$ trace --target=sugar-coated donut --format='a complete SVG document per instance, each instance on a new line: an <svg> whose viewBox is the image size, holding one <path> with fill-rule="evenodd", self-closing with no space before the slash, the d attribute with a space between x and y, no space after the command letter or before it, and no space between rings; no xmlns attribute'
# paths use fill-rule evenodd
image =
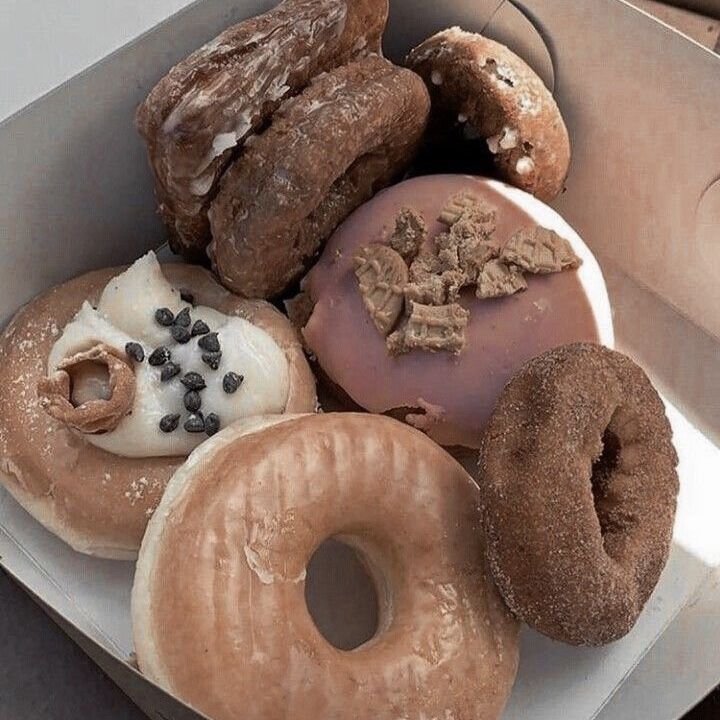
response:
<svg viewBox="0 0 720 720"><path fill-rule="evenodd" d="M482 533L479 526L477 486L458 464L423 434L387 417L348 413L333 413L299 417L256 419L232 425L201 446L175 474L143 540L132 595L133 630L139 667L145 675L196 709L217 720L263 720L277 717L394 719L416 717L491 720L500 716L516 673L518 628L486 575ZM379 603L379 628L373 639L350 652L335 648L317 631L306 605L304 587L305 569L315 549L332 536L358 549L375 580Z"/></svg>
<svg viewBox="0 0 720 720"><path fill-rule="evenodd" d="M210 239L207 211L219 178L247 139L262 127L283 100L298 93L318 74L359 57L378 52L388 13L388 0L285 0L268 12L230 27L174 67L161 79L138 109L136 123L147 143L149 157L156 181L156 191L160 214L167 225L172 249L193 258L201 256Z"/></svg>
<svg viewBox="0 0 720 720"><path fill-rule="evenodd" d="M433 100L433 117L440 127L460 122L471 135L485 138L500 178L546 201L550 201L562 191L569 166L571 153L568 133L554 98L542 81L524 61L503 45L488 38L452 27L429 38L408 55L407 64L425 79Z"/></svg>
<svg viewBox="0 0 720 720"><path fill-rule="evenodd" d="M372 56L318 76L304 92L279 107L269 128L248 147L241 158L224 174L209 213L213 239L208 250L218 276L225 286L245 296L267 298L279 295L303 271L335 228L358 206L398 176L410 162L426 126L430 99L421 78L407 69L400 68L378 56Z"/></svg>
<svg viewBox="0 0 720 720"><path fill-rule="evenodd" d="M173 472L181 465L187 452L158 452L146 458L136 452L126 452L125 456L110 450L114 433L105 431L122 419L129 421L150 410L141 396L125 397L127 403L116 416L101 410L110 403L95 402L106 389L95 371L105 361L120 373L115 379L135 385L141 368L127 357L121 344L110 347L104 344L86 352L72 353L77 373L58 375L71 385L61 392L62 381L47 388L47 397L37 388L44 385L50 356L76 342L82 352L95 343L64 331L71 323L77 331L77 314L83 305L88 316L105 294L108 314L125 314L128 322L144 313L149 288L145 284L134 298L120 297L111 281L125 268L110 268L83 275L43 294L19 311L0 338L0 479L13 496L40 522L78 551L109 558L129 559L135 556L148 520ZM165 265L162 273L173 285L170 302L181 302L179 293L208 308L205 312L244 318L278 345L286 360L289 376L285 410L292 412L311 412L316 404L313 379L294 330L280 313L266 303L239 299L220 286L206 270L190 265ZM153 257L147 256L134 265L144 272L159 272ZM178 403L182 403L181 375L163 384L165 392L173 384ZM143 437L142 430L134 445L150 444L152 437ZM149 360L146 351L142 369L146 372ZM207 436L200 433L190 447ZM221 370L212 383L221 382ZM153 332L169 331L158 325ZM125 386L113 388L120 395ZM133 433L123 439L126 446ZM162 368L151 368L159 375ZM47 400L47 411L40 405ZM242 389L232 397L241 397Z"/></svg>
<svg viewBox="0 0 720 720"><path fill-rule="evenodd" d="M591 341L613 346L613 333L610 306L602 274L591 252L561 216L531 195L498 182L469 176L442 175L414 178L382 192L358 210L333 234L320 259L304 281L311 308L303 332L306 344L317 359L323 377L357 407L376 413L391 413L427 431L433 439L446 446L478 447L482 430L506 381L528 360L547 349L575 341ZM449 199L467 192L496 210L495 238L504 245L518 229L539 225L555 231L569 242L582 261L580 268L547 275L527 275L527 290L496 299L478 299L469 287L461 292L459 304L470 313L464 350L456 354L418 350L395 356L389 355L385 340L364 305L353 263L356 250L366 245L387 244L399 213L407 207L423 218L427 230L426 247L446 229L438 220Z"/></svg>
<svg viewBox="0 0 720 720"><path fill-rule="evenodd" d="M490 564L497 583L510 609L525 622L550 637L573 644L598 645L614 641L630 631L657 582L668 556L678 491L677 460L663 403L642 369L624 355L596 345L574 344L551 351L529 362L506 386L488 425L480 452L479 477Z"/></svg>

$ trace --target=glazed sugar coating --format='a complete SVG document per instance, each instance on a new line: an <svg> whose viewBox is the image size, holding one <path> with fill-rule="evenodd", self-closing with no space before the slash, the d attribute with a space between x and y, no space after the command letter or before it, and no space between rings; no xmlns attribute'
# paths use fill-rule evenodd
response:
<svg viewBox="0 0 720 720"><path fill-rule="evenodd" d="M490 562L495 580L510 609L530 626L555 639L578 645L602 645L629 633L658 580L669 552L678 489L677 458L663 404L644 372L628 357L595 344L573 344L546 353L528 363L505 387L484 436L479 459L479 479Z"/></svg>
<svg viewBox="0 0 720 720"><path fill-rule="evenodd" d="M143 542L133 590L132 610L136 652L142 673L215 720L283 718L444 718L492 720L499 718L515 677L518 655L518 623L511 617L493 585L485 563L476 485L461 466L423 434L389 418L356 413L328 413L287 419L272 416L227 428L202 446L173 479ZM308 612L305 596L306 566L316 548L328 537L338 537L360 553L377 587L379 618L377 635L351 652L338 650L321 635Z"/></svg>
<svg viewBox="0 0 720 720"><path fill-rule="evenodd" d="M503 45L480 35L452 28L433 36L411 51L406 63L426 80L433 102L433 116L440 125L462 122L485 139L493 155L496 169L502 179L546 201L550 201L562 191L570 160L570 144L566 127L551 93L535 73L524 61Z"/></svg>
<svg viewBox="0 0 720 720"><path fill-rule="evenodd" d="M149 157L156 181L156 193L161 215L169 230L172 249L189 256L200 256L210 239L206 212L218 179L239 146L266 121L283 100L301 91L316 74L379 50L388 11L388 0L286 0L269 12L230 27L170 70L158 83L138 109L136 123L148 146Z"/></svg>
<svg viewBox="0 0 720 720"><path fill-rule="evenodd" d="M337 226L354 209L399 175L410 161L426 126L430 101L422 80L415 74L375 55L319 76L301 95L286 102L274 115L272 125L246 148L244 154L226 171L209 213L213 239L208 251L223 285L245 296L267 298L280 294L303 270Z"/></svg>

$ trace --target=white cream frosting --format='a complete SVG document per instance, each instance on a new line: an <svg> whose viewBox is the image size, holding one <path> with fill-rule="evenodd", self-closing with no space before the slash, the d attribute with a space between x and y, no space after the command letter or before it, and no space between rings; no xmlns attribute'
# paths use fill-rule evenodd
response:
<svg viewBox="0 0 720 720"><path fill-rule="evenodd" d="M117 455L135 457L187 455L208 437L205 433L189 433L181 427L188 414L183 405L184 388L180 381L185 373L195 371L202 375L208 387L200 392L203 413L216 412L223 427L237 420L258 415L282 413L286 406L289 390L289 368L286 356L270 335L243 318L228 316L206 306L191 307L181 299L180 292L167 281L154 254L150 252L108 283L96 308L86 301L75 317L65 328L50 352L47 372L52 375L60 362L99 343L105 343L124 353L126 343L133 341L141 344L145 352L144 362L134 364L136 376L136 391L132 411L110 432L84 436L91 444ZM174 343L168 328L157 323L154 316L156 309L164 307L176 314L186 307L190 307L192 322L203 320L218 337L223 355L218 370L212 371L202 360L197 336L185 344ZM181 366L181 373L167 382L160 382L160 367L149 366L148 357L160 344L169 347L173 361ZM233 395L223 391L222 382L224 375L231 371L245 378L240 387ZM179 427L171 433L163 433L159 427L161 417L175 413L180 414Z"/></svg>

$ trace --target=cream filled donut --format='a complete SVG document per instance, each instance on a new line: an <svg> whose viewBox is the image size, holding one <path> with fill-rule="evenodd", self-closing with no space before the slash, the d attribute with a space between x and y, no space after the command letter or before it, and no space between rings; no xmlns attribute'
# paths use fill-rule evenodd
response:
<svg viewBox="0 0 720 720"><path fill-rule="evenodd" d="M423 434L390 418L350 413L330 413L310 416L251 419L229 427L198 448L175 474L142 542L132 597L133 630L139 667L145 675L205 715L218 720L282 718L468 718L490 720L500 716L516 673L518 625L505 608L488 577L478 513L478 488L458 463ZM315 549L327 538L335 536L358 550L374 578L380 607L378 630L370 640L349 652L334 648L316 629L305 602L305 570Z"/></svg>
<svg viewBox="0 0 720 720"><path fill-rule="evenodd" d="M13 495L39 521L79 551L110 558L134 558L147 522L172 474L193 449L221 427L241 418L271 412L312 412L316 404L314 381L292 326L269 304L238 298L219 286L206 270L190 265L160 265L152 252L127 269L107 269L83 275L33 300L16 315L0 338L0 396L4 410L0 423L0 479Z"/></svg>
<svg viewBox="0 0 720 720"><path fill-rule="evenodd" d="M561 216L533 196L497 181L461 175L440 175L414 178L384 191L360 208L335 232L320 259L305 279L304 287L311 313L302 322L304 339L329 384L344 400L373 413L391 413L422 429L443 446L479 447L482 430L505 383L527 360L551 348L579 340L614 345L610 305L601 271L589 249Z"/></svg>

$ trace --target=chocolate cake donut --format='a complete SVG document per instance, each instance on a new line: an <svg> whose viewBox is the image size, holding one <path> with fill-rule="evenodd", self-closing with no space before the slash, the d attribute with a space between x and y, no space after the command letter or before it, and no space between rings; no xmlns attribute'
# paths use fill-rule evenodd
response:
<svg viewBox="0 0 720 720"><path fill-rule="evenodd" d="M375 55L318 76L302 94L286 102L274 115L271 126L248 146L243 154L225 173L209 212L213 239L208 251L221 282L231 290L248 297L267 298L276 296L298 277L332 232L354 209L399 175L411 160L425 128L429 110L429 96L420 77Z"/></svg>
<svg viewBox="0 0 720 720"><path fill-rule="evenodd" d="M657 582L668 557L678 491L677 458L663 404L645 373L628 357L597 345L579 343L552 350L530 361L507 385L488 424L480 452L479 475L483 518L492 570L497 584L511 611L534 628L552 638L576 645L603 645L629 633Z"/></svg>
<svg viewBox="0 0 720 720"><path fill-rule="evenodd" d="M406 64L425 79L433 100L433 120L440 130L456 124L463 125L468 136L485 138L500 178L546 201L550 201L562 191L570 160L570 143L566 127L553 96L535 72L519 57L503 45L485 37L454 27L439 33L426 40L409 54Z"/></svg>
<svg viewBox="0 0 720 720"><path fill-rule="evenodd" d="M264 125L283 100L299 92L319 73L372 53L378 53L388 13L388 0L286 0L268 12L230 27L174 67L156 85L138 109L136 123L147 144L150 162L155 176L157 197L160 213L170 232L170 243L173 250L191 257L201 256L210 239L207 210L220 175L247 138Z"/></svg>

